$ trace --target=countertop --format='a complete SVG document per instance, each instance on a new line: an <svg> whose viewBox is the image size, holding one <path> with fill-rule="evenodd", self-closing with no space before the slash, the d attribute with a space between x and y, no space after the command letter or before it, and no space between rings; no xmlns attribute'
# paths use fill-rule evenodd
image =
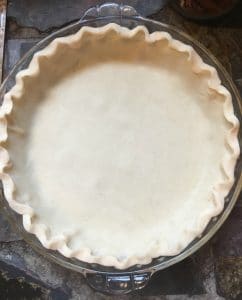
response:
<svg viewBox="0 0 242 300"><path fill-rule="evenodd" d="M238 201L230 216L220 230L207 244L194 254L176 265L155 274L146 288L131 295L117 298L118 299L176 299L215 299L242 299L242 195ZM86 285L84 278L80 274L66 270L48 261L43 257L34 252L11 228L4 215L0 211L0 299L112 299L112 297L102 295L94 291ZM5 76L18 59L37 41L50 33L81 16L75 12L81 1L25 1L8 1L8 7L6 41L4 63L4 72ZM168 6L162 10L150 16L153 19L175 25L198 40L214 54L231 75L241 94L242 93L242 2L231 14L216 22L208 25L194 23L186 20L175 12Z"/></svg>

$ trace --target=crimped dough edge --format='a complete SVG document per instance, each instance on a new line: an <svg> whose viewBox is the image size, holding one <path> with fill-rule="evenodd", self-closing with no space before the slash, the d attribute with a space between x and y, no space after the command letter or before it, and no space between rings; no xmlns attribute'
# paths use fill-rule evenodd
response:
<svg viewBox="0 0 242 300"><path fill-rule="evenodd" d="M167 32L155 32L150 34L145 26L138 26L132 30L115 24L111 23L100 28L83 27L76 33L72 35L55 39L45 48L34 55L27 69L20 71L16 76L16 84L9 92L5 94L3 102L0 108L0 179L2 182L5 197L12 209L23 216L23 225L26 231L35 234L45 248L56 250L66 257L70 258L72 257L88 263L97 263L104 266L111 266L120 269L124 269L137 264L149 264L153 258L160 256L171 256L179 254L188 244L202 233L212 217L216 216L222 212L224 205L224 199L229 192L234 182L234 171L237 159L240 153L238 138L239 122L234 114L231 95L227 89L222 85L215 68L204 63L201 58L192 47L172 38ZM207 72L208 76L207 84L210 89L224 97L223 107L224 117L231 126L226 136L226 142L230 148L224 157L221 163L221 167L227 178L214 186L212 191L213 195L213 209L201 212L196 228L187 228L184 232L184 240L182 236L180 242L166 253L161 253L158 247L147 253L144 257L134 256L120 260L116 257L112 256L94 256L89 248L82 248L74 251L67 245L68 237L63 235L54 236L50 236L48 232L48 226L44 224L35 223L34 218L35 212L29 205L20 203L14 199L14 192L15 188L14 183L10 176L5 170L9 163L9 155L7 149L3 148L3 143L7 141L8 137L6 116L11 114L14 96L21 97L24 87L24 78L27 76L37 76L41 71L39 67L39 59L44 56L50 58L54 56L62 44L67 44L80 43L85 32L95 35L104 35L113 30L123 37L131 39L138 34L147 43L152 43L163 40L167 41L170 48L180 53L187 53L192 66L192 71L197 74Z"/></svg>

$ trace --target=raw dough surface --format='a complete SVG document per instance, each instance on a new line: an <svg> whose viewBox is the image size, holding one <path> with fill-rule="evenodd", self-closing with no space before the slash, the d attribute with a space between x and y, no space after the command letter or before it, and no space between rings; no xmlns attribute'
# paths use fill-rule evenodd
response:
<svg viewBox="0 0 242 300"><path fill-rule="evenodd" d="M66 45L62 42L52 59L39 55L39 76L25 76L23 80L25 88L21 95L15 95L16 101L11 117L8 144L8 149L13 166L9 173L15 184L17 201L33 208L35 227L30 230L35 233L38 224L48 225L47 236L65 240L69 249L81 259L92 262L94 257L114 257L119 260L115 265L121 268L130 265L129 258L140 257L142 262L149 262L151 257L177 254L205 228L209 217L218 214L212 188L227 178L220 165L228 151L225 136L231 126L223 114L224 96L208 86L209 72L195 72L187 54L170 48L166 40L151 44L145 43L139 32L134 39L120 38L114 32L95 40L95 34L88 34L82 43L77 41ZM42 241L47 247L56 248L67 256L66 246L49 246L43 237ZM80 249L87 249L86 259L80 253ZM11 122L21 131L11 130ZM112 260L103 264L114 264Z"/></svg>

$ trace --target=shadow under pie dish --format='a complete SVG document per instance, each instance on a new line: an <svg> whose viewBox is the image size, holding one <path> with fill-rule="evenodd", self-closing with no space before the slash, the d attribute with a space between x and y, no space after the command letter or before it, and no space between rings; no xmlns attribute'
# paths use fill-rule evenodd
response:
<svg viewBox="0 0 242 300"><path fill-rule="evenodd" d="M28 68L18 73L15 86L6 94L1 109L1 176L5 196L12 209L23 215L23 224L26 230L35 234L46 248L57 250L65 256L123 269L133 265L149 263L153 257L175 255L181 252L191 241L202 233L211 218L222 211L225 197L233 185L235 164L240 152L237 136L239 124L234 114L230 93L221 84L215 69L205 64L192 48L174 39L166 31L149 34L145 27L139 26L132 30L112 24L97 28L84 27L74 35L56 39L46 48L35 54Z"/></svg>

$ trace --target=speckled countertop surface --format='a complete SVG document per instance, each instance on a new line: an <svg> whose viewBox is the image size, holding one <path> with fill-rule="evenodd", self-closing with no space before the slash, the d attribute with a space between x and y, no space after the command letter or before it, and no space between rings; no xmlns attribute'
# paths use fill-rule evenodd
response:
<svg viewBox="0 0 242 300"><path fill-rule="evenodd" d="M191 299L242 299L242 199L241 195L236 205L228 219L213 239L193 255L182 262L168 269L158 272L151 280L146 288L132 295L115 298L119 299ZM112 299L112 297L102 295L90 289L86 284L84 279L80 274L66 270L48 261L33 251L18 235L14 233L1 211L0 213L0 299ZM5 76L18 59L37 41L51 32L77 18L82 14L80 1L53 1L9 0L8 5L7 30L4 63L4 72ZM242 95L242 1L233 13L212 25L197 24L187 21L168 7L151 16L153 19L175 25L195 38L205 45L220 61L232 76Z"/></svg>

